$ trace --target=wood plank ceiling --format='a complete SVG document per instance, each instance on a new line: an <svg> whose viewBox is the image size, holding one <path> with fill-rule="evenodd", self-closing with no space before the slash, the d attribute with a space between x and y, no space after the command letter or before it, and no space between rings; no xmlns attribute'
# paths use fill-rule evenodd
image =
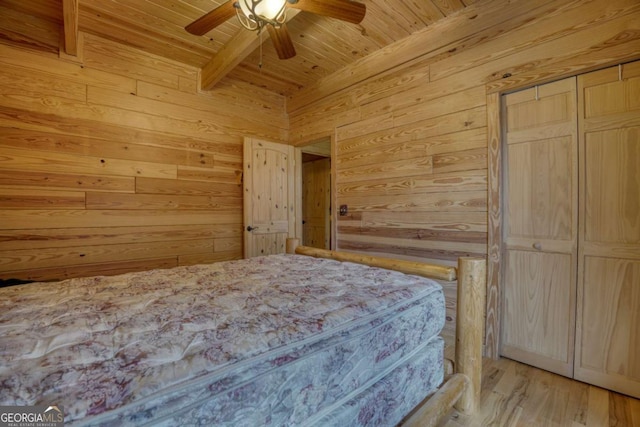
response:
<svg viewBox="0 0 640 427"><path fill-rule="evenodd" d="M261 50L258 46L241 62L230 69L226 75L289 96L331 74L356 60L425 28L434 22L452 14L475 2L477 0L359 0L367 6L367 13L362 23L355 25L305 12L298 13L287 25L297 53L294 58L280 61L270 42L265 39ZM221 4L225 0L3 0L0 4L0 13L7 19L22 19L28 27L30 18L48 21L63 28L63 3L65 9L74 8L77 14L77 24L66 18L66 32L73 31L76 24L77 30L109 39L198 68L206 67L224 47L245 31L234 17L202 37L191 35L183 27ZM67 43L67 52L73 54L73 37Z"/></svg>

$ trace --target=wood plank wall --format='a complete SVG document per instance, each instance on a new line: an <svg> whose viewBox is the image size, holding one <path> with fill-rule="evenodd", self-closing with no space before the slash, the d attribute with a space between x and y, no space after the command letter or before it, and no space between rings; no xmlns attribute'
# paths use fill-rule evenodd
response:
<svg viewBox="0 0 640 427"><path fill-rule="evenodd" d="M452 263L459 255L490 256L489 289L487 305L487 354L494 357L497 350L493 328L499 317L499 294L495 285L501 253L498 246L488 247L488 233L492 233L492 242L500 242L499 170L487 171L488 155L495 155L500 131L494 120L499 114L499 93L553 80L640 57L640 3L636 0L538 0L524 1L493 0L478 2L417 34L365 58L293 96L287 103L290 120L290 142L298 146L330 134L335 140L336 205L348 205L349 215L338 218L337 249L414 259L434 259ZM455 292L448 288L447 297L450 321L455 313Z"/></svg>
<svg viewBox="0 0 640 427"><path fill-rule="evenodd" d="M242 137L251 136L286 142L288 125L283 97L236 81L225 81L211 93L197 92L198 70L85 34L79 58L58 58L59 29L38 22L40 28L51 28L50 34L37 34L37 40L3 37L0 46L0 279L47 280L98 274L104 274L238 258L242 257ZM4 26L17 25L34 17L2 21ZM3 34L21 34L20 28L1 28ZM249 111L253 117L249 123L242 118Z"/></svg>

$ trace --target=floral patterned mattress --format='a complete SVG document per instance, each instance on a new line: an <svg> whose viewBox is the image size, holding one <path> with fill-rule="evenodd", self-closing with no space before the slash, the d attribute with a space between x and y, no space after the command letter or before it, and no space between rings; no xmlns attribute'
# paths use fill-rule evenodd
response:
<svg viewBox="0 0 640 427"><path fill-rule="evenodd" d="M55 283L36 283L0 289L0 405L62 405L67 425L226 425L230 426L393 425L443 381L442 339L437 336L445 323L444 297L440 285L430 280L366 266L295 255L275 255L250 259L104 277L78 278Z"/></svg>

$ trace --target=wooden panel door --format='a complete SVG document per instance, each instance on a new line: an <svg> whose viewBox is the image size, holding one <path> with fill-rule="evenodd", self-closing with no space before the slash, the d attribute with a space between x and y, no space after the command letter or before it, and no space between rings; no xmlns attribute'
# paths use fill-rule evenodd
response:
<svg viewBox="0 0 640 427"><path fill-rule="evenodd" d="M314 247L325 249L330 249L330 225L331 171L331 158L325 158L302 163L302 170L303 189L302 200L303 224L303 245Z"/></svg>
<svg viewBox="0 0 640 427"><path fill-rule="evenodd" d="M578 78L580 142L580 195L581 214L579 243L579 265L575 367L575 378L596 385L640 398L640 61L583 75Z"/></svg>
<svg viewBox="0 0 640 427"><path fill-rule="evenodd" d="M245 137L244 146L244 173L243 177L244 187L244 258L281 253L286 251L286 237L295 237L295 159L293 146L264 141Z"/></svg>
<svg viewBox="0 0 640 427"><path fill-rule="evenodd" d="M577 244L577 199L578 193L576 88L575 77L504 96L506 148L504 185L505 196L503 288L502 355L566 376L573 374L573 343L575 327L575 307Z"/></svg>

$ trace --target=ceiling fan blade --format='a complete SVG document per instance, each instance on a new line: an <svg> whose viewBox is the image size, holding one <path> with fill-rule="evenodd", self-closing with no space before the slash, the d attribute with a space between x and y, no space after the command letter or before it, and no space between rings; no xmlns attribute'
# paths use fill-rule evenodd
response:
<svg viewBox="0 0 640 427"><path fill-rule="evenodd" d="M320 15L338 19L355 24L359 24L364 18L366 12L366 8L365 4L347 0L298 0L290 3L290 7L298 9Z"/></svg>
<svg viewBox="0 0 640 427"><path fill-rule="evenodd" d="M234 0L228 0L228 1L219 6L215 9L209 12L185 27L185 28L189 33L200 36L205 34L237 14L234 5Z"/></svg>
<svg viewBox="0 0 640 427"><path fill-rule="evenodd" d="M291 38L285 24L282 24L280 27L276 28L271 25L266 26L275 49L280 59L288 59L294 57L296 54Z"/></svg>

